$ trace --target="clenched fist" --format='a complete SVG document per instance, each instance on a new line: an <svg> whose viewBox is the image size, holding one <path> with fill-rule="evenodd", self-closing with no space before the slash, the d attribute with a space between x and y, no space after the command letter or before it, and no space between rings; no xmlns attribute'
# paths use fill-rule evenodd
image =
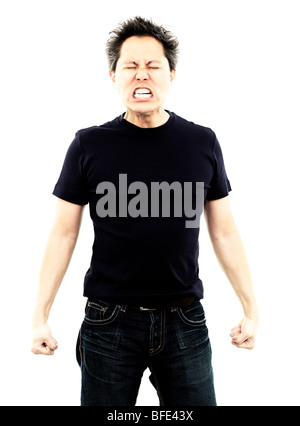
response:
<svg viewBox="0 0 300 426"><path fill-rule="evenodd" d="M51 330L47 324L36 326L33 328L32 345L31 351L35 354L53 355L55 350L58 348L58 344L56 340L52 336Z"/></svg>

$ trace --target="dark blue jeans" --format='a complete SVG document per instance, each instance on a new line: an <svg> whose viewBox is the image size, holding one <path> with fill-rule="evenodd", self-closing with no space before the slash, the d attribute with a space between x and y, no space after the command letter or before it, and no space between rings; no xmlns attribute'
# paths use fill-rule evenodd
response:
<svg viewBox="0 0 300 426"><path fill-rule="evenodd" d="M86 306L85 317L80 330L77 345L77 359L82 372L81 406L135 406L141 380L145 369L149 368L151 373L150 380L158 394L161 406L215 406L216 402L213 381L213 372L211 362L211 348L207 330L204 311L200 301L195 301L192 305L180 308L176 307L142 311L138 309L123 305L117 305L96 299L89 299Z"/></svg>

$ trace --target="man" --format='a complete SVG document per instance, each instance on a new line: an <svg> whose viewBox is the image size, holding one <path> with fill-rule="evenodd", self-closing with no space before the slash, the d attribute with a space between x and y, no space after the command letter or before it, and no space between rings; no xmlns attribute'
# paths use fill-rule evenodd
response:
<svg viewBox="0 0 300 426"><path fill-rule="evenodd" d="M88 202L95 232L92 259L84 281L84 295L88 298L83 322L79 334L77 346L77 357L82 373L81 405L135 405L142 375L147 367L151 372L150 380L157 390L161 405L215 406L216 402L211 361L211 351L203 308L200 301L203 297L203 286L198 274L198 252L199 220L203 205L210 236L216 254L243 307L245 317L231 332L232 343L240 348L253 349L257 329L258 315L249 269L240 238L231 213L228 194L231 189L226 173L220 145L213 131L185 120L162 107L174 79L178 50L178 40L169 32L148 20L137 17L121 24L111 35L107 44L110 76L126 108L125 114L103 125L80 130L68 150L54 193L58 198L56 219L50 236L41 270L38 297L33 319L33 353L51 355L58 347L47 323L51 307L69 263L76 243L84 207Z"/></svg>

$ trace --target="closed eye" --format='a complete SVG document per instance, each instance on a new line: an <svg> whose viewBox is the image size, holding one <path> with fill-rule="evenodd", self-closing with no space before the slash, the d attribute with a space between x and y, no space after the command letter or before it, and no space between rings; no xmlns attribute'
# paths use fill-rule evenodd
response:
<svg viewBox="0 0 300 426"><path fill-rule="evenodd" d="M136 69L136 67L134 66L130 66L132 67L126 67L126 69ZM159 69L159 67L148 67L148 69Z"/></svg>

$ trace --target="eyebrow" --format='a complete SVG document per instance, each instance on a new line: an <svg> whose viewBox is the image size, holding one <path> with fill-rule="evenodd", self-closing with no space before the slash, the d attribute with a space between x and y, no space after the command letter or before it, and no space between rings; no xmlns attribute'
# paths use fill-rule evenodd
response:
<svg viewBox="0 0 300 426"><path fill-rule="evenodd" d="M146 65L149 65L153 63L161 64L161 61L157 60L151 60L147 62ZM122 65L127 65L131 64L138 65L136 61L127 61L122 63L124 64Z"/></svg>

